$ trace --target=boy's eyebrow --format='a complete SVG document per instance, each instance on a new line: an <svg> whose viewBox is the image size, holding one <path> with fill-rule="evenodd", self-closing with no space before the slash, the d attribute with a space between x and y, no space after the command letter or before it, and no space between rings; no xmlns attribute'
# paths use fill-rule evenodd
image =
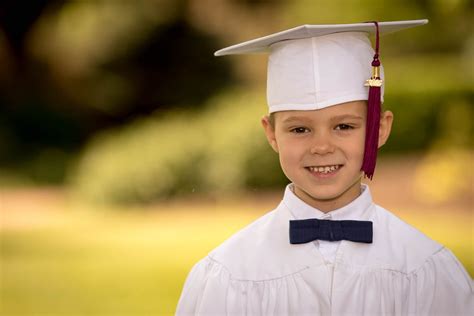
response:
<svg viewBox="0 0 474 316"><path fill-rule="evenodd" d="M330 118L331 121L335 121L347 119L362 120L363 120L363 117L358 115L352 114L341 114L343 115L338 115L331 117ZM284 119L282 123L300 122L303 121L308 121L312 120L304 116L291 116L285 119Z"/></svg>
<svg viewBox="0 0 474 316"><path fill-rule="evenodd" d="M284 119L282 123L290 123L294 121L298 122L301 121L307 121L311 120L306 117L302 116L291 116L289 117L285 119Z"/></svg>
<svg viewBox="0 0 474 316"><path fill-rule="evenodd" d="M337 120L350 119L363 120L363 117L358 115L346 114L342 114L344 115L340 115L332 117L331 120Z"/></svg>

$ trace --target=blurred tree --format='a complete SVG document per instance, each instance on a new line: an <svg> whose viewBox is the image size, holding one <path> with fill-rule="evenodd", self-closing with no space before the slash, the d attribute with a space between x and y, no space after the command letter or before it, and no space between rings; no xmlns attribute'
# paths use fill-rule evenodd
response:
<svg viewBox="0 0 474 316"><path fill-rule="evenodd" d="M0 1L0 26L4 40L0 44L0 56L2 66L0 70L0 137L0 162L3 166L24 169L33 178L40 178L46 181L60 181L64 175L66 151L71 148L71 144L79 139L79 130L77 124L70 124L74 121L67 115L51 108L49 103L41 92L41 88L48 84L37 73L28 53L28 39L38 20L48 7L59 10L64 2L63 0L50 1L46 0L29 1L27 7L24 3L17 1ZM34 162L43 159L37 154L41 151L49 153L50 166ZM61 148L56 151L50 149L52 147Z"/></svg>
<svg viewBox="0 0 474 316"><path fill-rule="evenodd" d="M25 56L25 43L29 32L35 23L45 10L48 5L54 5L59 7L65 0L37 0L29 1L27 6L20 1L8 0L4 0L0 2L0 26L3 30L6 41L10 49L15 61L21 66L22 61Z"/></svg>
<svg viewBox="0 0 474 316"><path fill-rule="evenodd" d="M0 163L2 167L21 171L34 180L62 181L65 170L58 172L58 165L45 161L43 152L56 152L63 168L67 168L67 161L96 131L127 123L140 115L147 115L156 110L165 110L174 107L198 108L212 95L232 83L233 77L228 60L221 59L216 62L212 54L219 46L215 37L189 23L187 13L189 4L188 0L174 1L169 0L151 1L55 1L39 0L29 2L27 6L17 1L5 1L0 4L0 24L4 41L0 43L0 57L4 66L0 67L0 140L4 140L0 145Z"/></svg>
<svg viewBox="0 0 474 316"><path fill-rule="evenodd" d="M228 59L213 59L213 52L218 45L215 39L199 31L184 20L176 20L163 27L157 27L143 43L137 49L127 52L126 56L116 55L100 67L125 79L133 92L126 105L122 103L121 108L116 110L115 114L126 121L138 114L148 114L156 110L168 110L174 107L189 108L195 108L204 103L210 97L223 88L230 85L233 80Z"/></svg>

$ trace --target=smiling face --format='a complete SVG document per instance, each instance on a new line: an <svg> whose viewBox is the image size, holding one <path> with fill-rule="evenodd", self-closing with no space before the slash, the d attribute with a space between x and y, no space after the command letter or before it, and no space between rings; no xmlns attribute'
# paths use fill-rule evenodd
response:
<svg viewBox="0 0 474 316"><path fill-rule="evenodd" d="M295 193L300 199L324 212L330 211L341 207L351 202L360 194L360 184L363 173L361 169L364 153L364 149L366 122L366 110L367 106L365 101L354 101L324 108L320 110L300 111L283 111L274 113L274 124L270 123L269 118L265 117L262 121L267 137L273 149L279 153L281 167L286 176L293 182ZM386 139L382 124L387 113L381 121L381 133L379 141L379 146L384 143ZM391 112L389 117L391 126Z"/></svg>

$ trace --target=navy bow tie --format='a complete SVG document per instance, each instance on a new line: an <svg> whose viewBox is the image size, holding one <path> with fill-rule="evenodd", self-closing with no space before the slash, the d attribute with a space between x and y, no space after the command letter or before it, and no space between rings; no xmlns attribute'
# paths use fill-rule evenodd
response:
<svg viewBox="0 0 474 316"><path fill-rule="evenodd" d="M303 220L290 220L290 230L289 232L291 244L298 244L310 242L316 240L338 241L343 240L347 240L355 242L372 243L373 232L372 223L371 221L339 220L330 220L308 219Z"/></svg>

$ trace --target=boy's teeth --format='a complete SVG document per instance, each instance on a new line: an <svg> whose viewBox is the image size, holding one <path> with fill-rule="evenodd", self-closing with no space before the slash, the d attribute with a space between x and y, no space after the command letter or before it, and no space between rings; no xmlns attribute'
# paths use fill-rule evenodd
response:
<svg viewBox="0 0 474 316"><path fill-rule="evenodd" d="M328 173L336 170L340 167L337 165L331 165L333 166L317 167L310 167L309 169L314 172L324 173Z"/></svg>

